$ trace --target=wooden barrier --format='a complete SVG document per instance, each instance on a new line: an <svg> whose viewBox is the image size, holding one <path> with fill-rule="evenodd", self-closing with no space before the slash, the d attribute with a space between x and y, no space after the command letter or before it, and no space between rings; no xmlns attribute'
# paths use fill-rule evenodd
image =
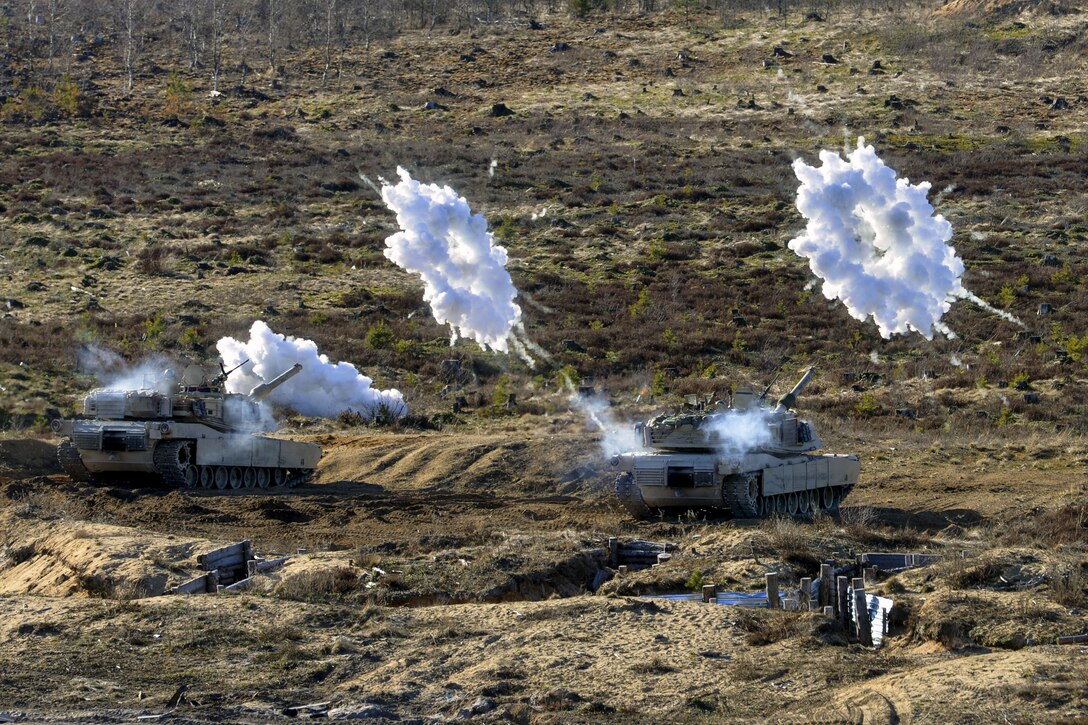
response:
<svg viewBox="0 0 1088 725"><path fill-rule="evenodd" d="M839 621L846 627L850 617L850 610L848 596L848 589L849 585L847 576L838 576L836 580L836 599L835 606Z"/></svg>
<svg viewBox="0 0 1088 725"><path fill-rule="evenodd" d="M768 572L765 576L766 586L767 606L771 609L778 609L780 604L779 597L778 580L778 576L777 572Z"/></svg>
<svg viewBox="0 0 1088 725"><path fill-rule="evenodd" d="M868 604L865 591L863 578L854 578L852 584L853 606L853 616L856 627L856 635L859 642L867 646L872 646L872 624L869 617Z"/></svg>
<svg viewBox="0 0 1088 725"><path fill-rule="evenodd" d="M820 571L819 606L824 607L831 605L832 601L831 588L833 581L833 565L830 561L820 565Z"/></svg>

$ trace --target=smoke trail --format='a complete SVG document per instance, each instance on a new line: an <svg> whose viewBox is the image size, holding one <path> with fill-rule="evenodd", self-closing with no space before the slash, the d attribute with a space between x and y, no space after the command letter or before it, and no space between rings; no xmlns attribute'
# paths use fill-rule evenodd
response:
<svg viewBox="0 0 1088 725"><path fill-rule="evenodd" d="M363 375L349 362L330 363L327 356L319 353L316 343L310 340L281 335L272 331L265 322L258 320L251 325L248 342L226 337L219 340L216 346L228 371L248 359L248 363L230 375L226 384L228 392L247 394L259 384L271 380L298 363L303 364L303 370L271 393L267 400L283 406L289 406L303 415L333 417L345 411L354 411L369 420L375 416L402 417L408 412L400 391L374 389L370 378Z"/></svg>
<svg viewBox="0 0 1088 725"><path fill-rule="evenodd" d="M954 333L940 321L955 299L966 299L1011 321L1020 322L1010 315L993 308L962 287L963 263L950 243L953 228L943 216L935 213L926 196L931 184L924 182L913 186L880 160L874 149L859 138L857 148L844 159L832 151L821 151L822 168L811 167L798 158L792 166L801 183L795 204L807 221L806 232L789 242L790 249L809 260L810 268L823 281L822 292L828 300L841 300L853 318L864 321L872 318L884 338L914 330L930 340L937 331L954 338Z"/></svg>
<svg viewBox="0 0 1088 725"><path fill-rule="evenodd" d="M603 455L607 457L623 453L641 452L646 450L640 437L636 432L633 425L619 423L612 414L609 402L601 396L587 397L580 395L572 380L564 373L563 382L569 393L568 400L572 407L582 413L593 426L601 432L600 444Z"/></svg>
<svg viewBox="0 0 1088 725"><path fill-rule="evenodd" d="M398 167L400 182L394 185L387 183L380 189L383 200L396 214L401 231L387 238L385 256L405 270L419 274L425 284L424 298L430 305L436 321L451 326L451 345L460 337L471 338L486 349L508 352L512 330L521 318L521 308L513 302L517 292L505 267L508 257L505 247L495 245L484 216L472 213L467 201L447 186L425 185L413 180L407 171Z"/></svg>

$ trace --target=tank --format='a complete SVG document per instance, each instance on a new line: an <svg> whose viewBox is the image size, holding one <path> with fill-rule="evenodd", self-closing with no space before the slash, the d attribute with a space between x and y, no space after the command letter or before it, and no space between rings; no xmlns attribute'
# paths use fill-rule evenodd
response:
<svg viewBox="0 0 1088 725"><path fill-rule="evenodd" d="M625 453L612 458L611 465L616 470L615 495L632 514L641 517L656 509L726 509L734 518L762 518L777 514L806 518L818 512L834 515L859 478L860 462L856 455L816 453L824 446L810 422L799 418L792 408L816 371L810 367L796 384L773 408L765 403L769 387L760 396L749 390L737 390L728 405L691 402L680 413L659 415L636 427L645 450Z"/></svg>
<svg viewBox="0 0 1088 725"><path fill-rule="evenodd" d="M56 452L62 469L75 481L96 482L121 476L150 476L160 478L168 487L222 489L292 487L310 479L323 452L318 445L263 436L255 433L269 417L259 402L303 369L299 363L277 377L254 388L248 395L225 393L224 384L230 372L220 367L222 373L209 381L201 367L189 365L179 382L167 371L155 386L132 389L96 389L84 396L83 418L53 420L53 430L63 438Z"/></svg>

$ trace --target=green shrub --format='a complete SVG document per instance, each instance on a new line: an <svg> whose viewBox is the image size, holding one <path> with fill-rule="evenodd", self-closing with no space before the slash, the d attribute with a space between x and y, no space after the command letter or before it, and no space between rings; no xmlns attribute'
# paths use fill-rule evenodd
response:
<svg viewBox="0 0 1088 725"><path fill-rule="evenodd" d="M370 326L364 340L368 346L374 349L387 349L393 346L397 339L395 333L383 320L379 320L375 325Z"/></svg>

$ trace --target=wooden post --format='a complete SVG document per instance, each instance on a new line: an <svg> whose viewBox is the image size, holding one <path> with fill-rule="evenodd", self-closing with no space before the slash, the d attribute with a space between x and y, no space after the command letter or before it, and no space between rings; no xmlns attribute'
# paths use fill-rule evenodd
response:
<svg viewBox="0 0 1088 725"><path fill-rule="evenodd" d="M608 542L609 562L609 566L613 568L617 567L619 563L619 543L617 537L609 537Z"/></svg>
<svg viewBox="0 0 1088 725"><path fill-rule="evenodd" d="M779 605L778 576L777 572L769 572L765 575L767 600L769 609L778 609Z"/></svg>
<svg viewBox="0 0 1088 725"><path fill-rule="evenodd" d="M831 592L833 583L833 567L831 563L823 563L820 568L820 579L819 606L826 607L832 603L832 596Z"/></svg>
<svg viewBox="0 0 1088 725"><path fill-rule="evenodd" d="M831 606L823 606L823 612L824 616L834 619L834 608Z"/></svg>
<svg viewBox="0 0 1088 725"><path fill-rule="evenodd" d="M712 599L716 598L716 585L710 584L702 586L702 599L704 603L709 603Z"/></svg>
<svg viewBox="0 0 1088 725"><path fill-rule="evenodd" d="M871 584L875 583L878 570L878 566L867 566L864 571L864 578L867 584Z"/></svg>
<svg viewBox="0 0 1088 725"><path fill-rule="evenodd" d="M799 605L799 609L803 611L809 611L811 607L811 599L812 579L808 577L800 578Z"/></svg>
<svg viewBox="0 0 1088 725"><path fill-rule="evenodd" d="M629 569L630 568L626 565L620 565L618 568L618 573L623 574L624 574L628 573Z"/></svg>
<svg viewBox="0 0 1088 725"><path fill-rule="evenodd" d="M845 576L838 576L836 580L836 600L835 605L839 620L845 627L848 623L849 618L848 595L848 578Z"/></svg>
<svg viewBox="0 0 1088 725"><path fill-rule="evenodd" d="M863 578L855 578L852 583L853 589L854 616L858 641L865 646L872 646L872 640L871 623L869 619L866 595Z"/></svg>

